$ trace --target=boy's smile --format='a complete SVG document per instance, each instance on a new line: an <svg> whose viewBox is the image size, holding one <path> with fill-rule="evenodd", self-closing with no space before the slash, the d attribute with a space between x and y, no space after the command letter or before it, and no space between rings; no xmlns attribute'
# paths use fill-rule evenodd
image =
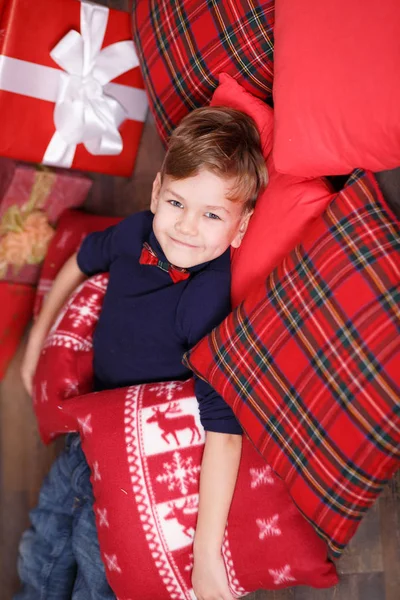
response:
<svg viewBox="0 0 400 600"><path fill-rule="evenodd" d="M154 214L153 229L157 239L168 261L177 267L189 268L216 259L224 253L229 246L238 247L245 232L251 213L243 211L243 203L228 200L234 183L231 179L224 179L207 170L203 170L194 176L179 180L174 179L166 174L161 182L161 174L157 175L153 185L151 209Z"/></svg>

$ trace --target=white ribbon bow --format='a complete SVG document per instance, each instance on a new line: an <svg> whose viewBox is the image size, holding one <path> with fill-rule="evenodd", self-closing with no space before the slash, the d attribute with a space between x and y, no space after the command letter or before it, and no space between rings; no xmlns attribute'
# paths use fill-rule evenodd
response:
<svg viewBox="0 0 400 600"><path fill-rule="evenodd" d="M132 41L124 41L113 44L101 50L108 22L109 8L82 2L80 15L81 23L81 33L71 30L55 47L50 54L53 59L65 72L60 74L60 80L54 113L54 122L56 130L46 150L43 160L44 164L68 167L72 165L77 144L83 143L88 152L94 155L119 155L123 148L123 142L118 129L127 116L125 109L116 99L105 93L103 87L118 76L139 65L138 60Z"/></svg>

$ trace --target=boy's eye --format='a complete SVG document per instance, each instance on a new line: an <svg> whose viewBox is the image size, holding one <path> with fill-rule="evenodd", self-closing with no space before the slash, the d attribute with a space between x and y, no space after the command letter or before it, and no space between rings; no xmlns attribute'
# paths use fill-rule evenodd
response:
<svg viewBox="0 0 400 600"><path fill-rule="evenodd" d="M210 219L217 220L221 220L219 216L213 213L209 212L208 212L204 214L206 215L205 216Z"/></svg>
<svg viewBox="0 0 400 600"><path fill-rule="evenodd" d="M184 208L183 205L183 204L176 200L172 200L172 199L167 201L173 206L179 208Z"/></svg>

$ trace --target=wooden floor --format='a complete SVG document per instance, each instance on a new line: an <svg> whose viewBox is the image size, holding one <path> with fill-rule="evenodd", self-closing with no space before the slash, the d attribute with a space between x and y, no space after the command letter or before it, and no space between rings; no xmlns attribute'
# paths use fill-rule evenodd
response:
<svg viewBox="0 0 400 600"><path fill-rule="evenodd" d="M41 482L60 446L44 447L38 437L30 399L22 388L19 371L23 348L22 343L0 387L0 600L10 600L18 587L16 568L18 542L21 534L28 524L28 510L35 505ZM400 477L396 478L385 490L378 503L370 512L338 565L341 576L339 586L329 590L315 590L308 588L294 588L278 592L259 592L248 596L249 600L400 600ZM133 177L129 180L95 175L94 186L86 204L88 210L103 214L127 215L148 206L152 181L162 160L163 150L152 121L148 119L144 133ZM390 193L396 204L400 197L400 169L395 177L382 178L382 186ZM127 8L130 0L103 0L106 4L120 8Z"/></svg>

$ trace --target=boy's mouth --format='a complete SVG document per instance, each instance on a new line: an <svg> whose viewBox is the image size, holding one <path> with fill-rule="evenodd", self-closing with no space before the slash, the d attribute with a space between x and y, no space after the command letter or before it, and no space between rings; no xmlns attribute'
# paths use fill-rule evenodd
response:
<svg viewBox="0 0 400 600"><path fill-rule="evenodd" d="M181 241L171 237L169 238L176 244L180 246L187 247L187 248L196 249L197 247L196 245L190 244L186 242Z"/></svg>

